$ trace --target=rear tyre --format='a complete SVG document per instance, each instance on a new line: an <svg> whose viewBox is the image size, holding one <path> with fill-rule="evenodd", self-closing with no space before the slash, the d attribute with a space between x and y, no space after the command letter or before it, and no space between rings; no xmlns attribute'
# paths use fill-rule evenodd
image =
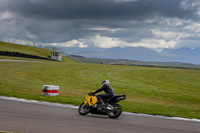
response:
<svg viewBox="0 0 200 133"><path fill-rule="evenodd" d="M121 115L122 111L122 108L120 104L113 104L112 107L113 105L114 109L113 111L108 111L107 113L108 117L113 119L117 118Z"/></svg>
<svg viewBox="0 0 200 133"><path fill-rule="evenodd" d="M79 106L78 111L80 115L86 115L90 112L90 108L87 102L84 106L84 102Z"/></svg>

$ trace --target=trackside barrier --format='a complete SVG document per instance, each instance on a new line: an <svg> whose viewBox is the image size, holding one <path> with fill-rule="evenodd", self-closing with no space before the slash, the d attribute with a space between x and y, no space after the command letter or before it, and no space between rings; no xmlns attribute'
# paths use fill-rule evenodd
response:
<svg viewBox="0 0 200 133"><path fill-rule="evenodd" d="M51 85L43 85L43 87L42 92L43 96L58 96L59 88L59 86Z"/></svg>
<svg viewBox="0 0 200 133"><path fill-rule="evenodd" d="M13 52L4 51L0 51L0 55L5 56L12 56L16 57L29 58L40 59L49 60L53 60L48 58L42 57L38 57L40 56L26 54L25 53Z"/></svg>

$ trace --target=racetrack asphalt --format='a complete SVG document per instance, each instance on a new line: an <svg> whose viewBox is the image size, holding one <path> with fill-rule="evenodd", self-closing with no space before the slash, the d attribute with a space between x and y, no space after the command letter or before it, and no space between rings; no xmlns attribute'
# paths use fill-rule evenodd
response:
<svg viewBox="0 0 200 133"><path fill-rule="evenodd" d="M85 133L200 133L200 122L189 121L179 120L174 120L158 118L143 116L131 115L123 114L117 119L111 119L106 116L87 114L89 115L83 116L79 115L77 109L68 107L50 106L42 104L37 104L33 102L30 103L26 102L22 102L4 99L0 99L0 132L2 131L22 133L80 133L78 132Z"/></svg>

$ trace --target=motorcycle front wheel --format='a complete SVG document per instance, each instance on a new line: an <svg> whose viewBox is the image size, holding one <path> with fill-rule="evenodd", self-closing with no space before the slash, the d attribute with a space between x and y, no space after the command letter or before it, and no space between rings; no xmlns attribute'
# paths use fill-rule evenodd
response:
<svg viewBox="0 0 200 133"><path fill-rule="evenodd" d="M84 102L79 106L78 111L80 115L86 115L90 112L90 108L87 102L84 106Z"/></svg>
<svg viewBox="0 0 200 133"><path fill-rule="evenodd" d="M114 110L110 111L107 112L108 117L114 119L119 117L120 116L122 112L122 108L120 104L115 104L111 105L114 107Z"/></svg>

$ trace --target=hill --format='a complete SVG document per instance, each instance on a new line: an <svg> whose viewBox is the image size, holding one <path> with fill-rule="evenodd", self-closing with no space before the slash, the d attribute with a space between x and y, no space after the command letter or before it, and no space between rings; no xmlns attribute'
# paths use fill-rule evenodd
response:
<svg viewBox="0 0 200 133"><path fill-rule="evenodd" d="M0 40L0 51L15 52L17 52L25 54L37 56L46 58L50 58L50 52L54 52L51 50L49 50L41 48L29 46L23 45L14 44L10 43L2 42ZM64 56L63 57L63 62L72 62L70 63L75 62L70 59ZM27 58L25 59L26 58L12 57L0 56L0 58L8 58L23 59L27 60Z"/></svg>
<svg viewBox="0 0 200 133"><path fill-rule="evenodd" d="M186 61L189 62L196 64L199 64L200 66L200 48L190 49L191 48L182 47L184 48L174 49L163 49L161 52L161 54L165 55L165 56L178 58L179 61L186 62Z"/></svg>
<svg viewBox="0 0 200 133"><path fill-rule="evenodd" d="M185 56L200 56L200 48L191 49L186 47L182 47L184 48L174 49L168 49L166 48L161 51L162 54L174 55Z"/></svg>
<svg viewBox="0 0 200 133"><path fill-rule="evenodd" d="M83 56L87 58L94 58L113 59L123 59L134 60L150 62L175 62L190 63L200 65L200 50L199 48L193 49L188 48L172 49L163 49L160 53L150 49L142 47L123 47L125 48L117 47L105 49L99 49L99 50L96 48L84 48L66 47L68 48L63 48L64 50L73 55L78 55Z"/></svg>

